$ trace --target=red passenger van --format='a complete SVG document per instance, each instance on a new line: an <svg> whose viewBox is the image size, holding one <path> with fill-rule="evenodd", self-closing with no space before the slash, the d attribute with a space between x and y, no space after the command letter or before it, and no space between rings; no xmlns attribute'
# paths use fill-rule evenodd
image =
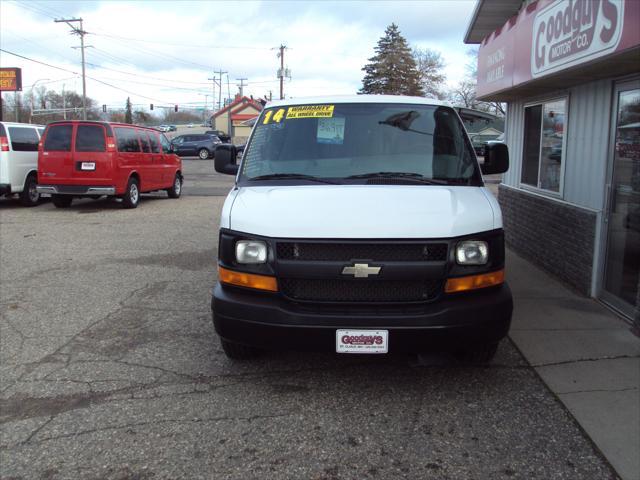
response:
<svg viewBox="0 0 640 480"><path fill-rule="evenodd" d="M181 159L175 155L168 139L161 133L153 129L128 124L88 121L59 121L48 124L39 145L38 160L38 192L51 194L54 205L59 208L70 207L73 198L83 197L116 196L122 199L124 208L137 208L141 193L160 190L166 190L170 198L178 198L181 194L183 178Z"/></svg>

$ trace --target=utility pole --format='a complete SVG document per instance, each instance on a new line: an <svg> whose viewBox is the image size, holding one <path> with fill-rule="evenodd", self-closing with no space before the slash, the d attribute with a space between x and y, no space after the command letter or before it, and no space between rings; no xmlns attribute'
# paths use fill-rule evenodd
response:
<svg viewBox="0 0 640 480"><path fill-rule="evenodd" d="M222 107L222 76L223 74L227 74L228 72L220 70L217 72L219 75L219 84L218 82L219 88L218 108L219 109L223 108Z"/></svg>
<svg viewBox="0 0 640 480"><path fill-rule="evenodd" d="M88 33L83 30L83 18L72 18L70 19L55 19L54 22L57 23L67 23L72 30L72 34L78 35L80 38L80 44L82 67L82 74L83 96L83 120L87 120L86 99L86 87L85 64L85 53L84 36ZM77 22L80 24L79 28L72 24Z"/></svg>
<svg viewBox="0 0 640 480"><path fill-rule="evenodd" d="M284 94L283 87L285 74L284 63L284 52L287 48L286 45L280 44L278 56L280 59L280 69L278 73L280 84L280 100L284 99Z"/></svg>
<svg viewBox="0 0 640 480"><path fill-rule="evenodd" d="M67 119L66 112L66 104L65 89L65 85L63 82L62 89L62 93L63 111L63 119L65 120Z"/></svg>
<svg viewBox="0 0 640 480"><path fill-rule="evenodd" d="M214 70L213 75L214 75L213 78L208 78L209 81L212 81L212 101L214 105L213 106L214 112L215 110L215 88L217 80L216 81L215 74L216 73ZM221 90L221 86L219 86L220 88Z"/></svg>
<svg viewBox="0 0 640 480"><path fill-rule="evenodd" d="M242 98L243 96L243 88L249 85L244 83L245 80L249 80L246 78L238 78L235 80L240 81L240 84L238 84L240 97Z"/></svg>

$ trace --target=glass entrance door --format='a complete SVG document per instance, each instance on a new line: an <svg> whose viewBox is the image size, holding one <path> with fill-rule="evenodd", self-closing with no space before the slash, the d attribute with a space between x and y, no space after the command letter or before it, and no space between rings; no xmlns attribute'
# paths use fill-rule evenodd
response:
<svg viewBox="0 0 640 480"><path fill-rule="evenodd" d="M602 299L633 319L640 327L640 80L618 86L615 99L617 107L613 135L613 153L610 185L607 211L605 211L606 245Z"/></svg>

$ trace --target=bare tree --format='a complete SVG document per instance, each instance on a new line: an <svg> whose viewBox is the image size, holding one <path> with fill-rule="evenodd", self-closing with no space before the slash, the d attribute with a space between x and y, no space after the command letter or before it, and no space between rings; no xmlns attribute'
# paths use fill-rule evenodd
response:
<svg viewBox="0 0 640 480"><path fill-rule="evenodd" d="M500 116L505 116L505 104L498 102L485 102L476 100L476 95L475 91L477 83L478 69L477 71L479 47L477 46L473 46L467 49L466 54L469 60L465 66L465 69L467 73L466 79L460 83L469 82L473 85L473 98L474 106L468 108L473 108L491 113Z"/></svg>
<svg viewBox="0 0 640 480"><path fill-rule="evenodd" d="M417 69L419 73L419 81L425 96L431 98L444 99L446 95L443 89L446 77L443 71L445 64L441 54L438 51L427 48L423 49L418 48L414 48L412 54L416 63Z"/></svg>
<svg viewBox="0 0 640 480"><path fill-rule="evenodd" d="M479 103L476 99L476 86L475 81L469 78L467 78L460 81L449 93L449 101L455 105L469 108L476 109Z"/></svg>

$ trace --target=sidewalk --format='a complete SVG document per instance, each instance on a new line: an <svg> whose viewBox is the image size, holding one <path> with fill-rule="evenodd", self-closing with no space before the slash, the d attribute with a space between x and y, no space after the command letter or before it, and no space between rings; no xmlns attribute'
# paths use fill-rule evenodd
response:
<svg viewBox="0 0 640 480"><path fill-rule="evenodd" d="M507 278L514 295L514 311L510 337L550 389L562 402L624 480L640 480L640 339L630 332L630 326L593 299L581 297L541 270L512 252L507 251Z"/></svg>

